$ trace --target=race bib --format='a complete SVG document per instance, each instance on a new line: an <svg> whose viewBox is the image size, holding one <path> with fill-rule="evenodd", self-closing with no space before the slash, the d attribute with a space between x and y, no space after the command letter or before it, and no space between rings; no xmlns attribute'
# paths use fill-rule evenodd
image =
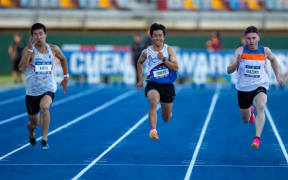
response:
<svg viewBox="0 0 288 180"><path fill-rule="evenodd" d="M153 71L153 74L154 78L158 79L161 78L167 77L169 75L169 71L166 67L165 69L162 69Z"/></svg>
<svg viewBox="0 0 288 180"><path fill-rule="evenodd" d="M255 66L245 65L245 74L243 74L247 77L258 78L260 77L260 72L261 66Z"/></svg>
<svg viewBox="0 0 288 180"><path fill-rule="evenodd" d="M52 69L52 62L36 62L35 65L35 73L40 74L38 73L43 74L51 73Z"/></svg>

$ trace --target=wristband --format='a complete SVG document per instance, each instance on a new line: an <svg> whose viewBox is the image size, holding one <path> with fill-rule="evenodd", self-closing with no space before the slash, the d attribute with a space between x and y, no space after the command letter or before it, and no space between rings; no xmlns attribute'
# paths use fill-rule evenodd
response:
<svg viewBox="0 0 288 180"><path fill-rule="evenodd" d="M27 49L27 51L33 53L33 50L31 49Z"/></svg>
<svg viewBox="0 0 288 180"><path fill-rule="evenodd" d="M69 78L69 74L64 74L64 78Z"/></svg>
<svg viewBox="0 0 288 180"><path fill-rule="evenodd" d="M165 56L162 61L165 62L167 59Z"/></svg>

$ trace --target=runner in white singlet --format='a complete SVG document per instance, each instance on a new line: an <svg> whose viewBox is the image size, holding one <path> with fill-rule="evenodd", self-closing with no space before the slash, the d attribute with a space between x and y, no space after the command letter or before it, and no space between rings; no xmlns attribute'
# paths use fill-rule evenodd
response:
<svg viewBox="0 0 288 180"><path fill-rule="evenodd" d="M50 114L49 109L53 101L57 86L53 75L54 67L54 57L56 57L60 60L61 64L64 74L64 78L61 83L65 93L67 85L69 76L67 62L65 57L61 51L58 46L51 44L46 44L46 28L42 23L37 23L31 26L31 36L29 39L28 46L24 50L23 55L19 67L20 70L25 73L26 79L26 107L28 115L30 120L27 125L28 130L29 134L29 141L32 146L36 146L36 140L34 132L39 123L39 112L41 111L42 145L42 149L48 149L47 139L50 122Z"/></svg>
<svg viewBox="0 0 288 180"><path fill-rule="evenodd" d="M245 123L249 122L253 123L255 119L255 123L255 127L256 131L254 139L251 145L258 150L260 143L260 139L265 122L265 117L264 108L266 104L267 100L267 96L266 92L269 87L269 81L268 76L266 70L266 59L270 60L273 71L279 84L282 86L283 82L278 72L278 64L276 59L269 48L263 46L258 43L260 39L257 27L251 26L245 30L244 35L246 43L244 46L237 48L235 54L234 59L227 68L227 72L230 74L237 70L237 79L236 88L238 91L238 103L243 122ZM256 108L257 112L257 116L255 117L253 103Z"/></svg>

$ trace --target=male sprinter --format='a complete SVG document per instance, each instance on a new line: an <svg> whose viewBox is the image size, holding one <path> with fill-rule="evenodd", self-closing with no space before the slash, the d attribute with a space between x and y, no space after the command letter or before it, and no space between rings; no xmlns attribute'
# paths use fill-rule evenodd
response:
<svg viewBox="0 0 288 180"><path fill-rule="evenodd" d="M60 60L61 64L64 74L64 78L61 83L65 93L67 85L69 76L67 62L65 57L61 51L58 46L51 44L46 43L46 28L42 23L37 23L31 26L31 37L29 38L28 45L24 50L23 55L19 67L20 70L25 73L26 79L26 107L28 115L30 120L27 125L28 130L29 134L29 141L32 146L36 146L36 141L34 131L38 125L39 121L39 112L41 111L42 145L42 149L48 149L47 139L49 126L50 122L50 114L49 109L53 101L57 86L53 75L54 65L54 57L56 57Z"/></svg>
<svg viewBox="0 0 288 180"><path fill-rule="evenodd" d="M148 82L145 88L145 95L148 99L150 104L149 113L150 126L151 130L149 136L154 140L159 140L158 134L156 129L157 119L157 105L160 100L162 111L162 118L166 123L170 120L172 115L172 111L173 101L175 97L175 91L173 83L177 77L178 66L176 58L176 53L174 49L164 43L166 32L166 28L161 24L155 23L150 26L150 34L153 42L152 46L150 46L146 49L143 50L141 54L137 63L138 77L137 89L143 88L143 78L142 76L143 64L147 59L148 70L149 70L146 81Z"/></svg>
<svg viewBox="0 0 288 180"><path fill-rule="evenodd" d="M279 84L282 86L283 82L279 75L278 70L278 64L276 59L269 48L263 46L258 43L260 39L258 29L253 26L249 26L244 32L244 37L247 44L236 49L234 59L227 68L227 72L230 74L237 70L238 77L236 85L236 89L238 90L238 103L240 110L241 115L244 123L251 122L251 123L255 121L256 134L252 144L254 148L258 149L260 144L260 139L265 122L265 117L264 108L266 104L267 100L267 91L269 87L269 81L268 76L265 69L266 65L266 59L270 60L273 71ZM254 109L252 105L253 103L257 110L257 115L255 120Z"/></svg>

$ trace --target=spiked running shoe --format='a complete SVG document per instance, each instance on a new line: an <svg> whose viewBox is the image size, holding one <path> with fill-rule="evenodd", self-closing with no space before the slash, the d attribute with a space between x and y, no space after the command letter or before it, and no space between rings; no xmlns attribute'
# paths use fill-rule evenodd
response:
<svg viewBox="0 0 288 180"><path fill-rule="evenodd" d="M47 142L48 141L42 140L41 145L42 143L42 149L45 150L49 149L49 146Z"/></svg>
<svg viewBox="0 0 288 180"><path fill-rule="evenodd" d="M149 135L150 137L151 138L156 141L160 138L159 137L156 129L152 129L152 131L151 129Z"/></svg>
<svg viewBox="0 0 288 180"><path fill-rule="evenodd" d="M255 149L259 149L260 143L261 142L259 137L255 137L251 146L255 148Z"/></svg>
<svg viewBox="0 0 288 180"><path fill-rule="evenodd" d="M251 115L249 121L251 123L253 123L255 121L254 108L252 105L250 109Z"/></svg>
<svg viewBox="0 0 288 180"><path fill-rule="evenodd" d="M29 137L29 143L33 146L37 145L36 144L36 140L35 137Z"/></svg>

